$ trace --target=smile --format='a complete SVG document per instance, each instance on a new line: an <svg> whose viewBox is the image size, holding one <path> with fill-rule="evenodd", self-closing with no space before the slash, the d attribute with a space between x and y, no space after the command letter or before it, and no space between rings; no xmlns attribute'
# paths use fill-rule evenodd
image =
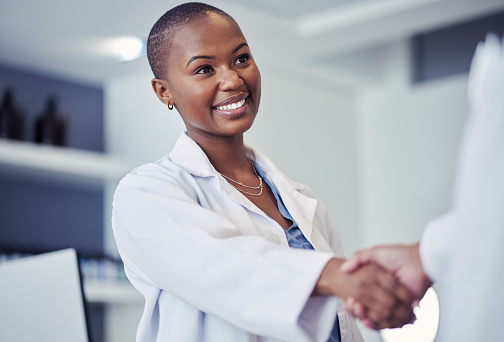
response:
<svg viewBox="0 0 504 342"><path fill-rule="evenodd" d="M226 105L214 107L218 110L231 110L235 109L240 108L245 104L246 99L243 99L237 102Z"/></svg>

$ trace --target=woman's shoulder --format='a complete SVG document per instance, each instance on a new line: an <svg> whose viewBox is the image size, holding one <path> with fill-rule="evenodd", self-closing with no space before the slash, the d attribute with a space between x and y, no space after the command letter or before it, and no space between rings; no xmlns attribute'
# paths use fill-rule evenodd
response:
<svg viewBox="0 0 504 342"><path fill-rule="evenodd" d="M170 160L169 155L167 155L154 162L145 163L145 164L138 166L131 171L128 175L135 175L168 177L179 169L176 164L175 164Z"/></svg>
<svg viewBox="0 0 504 342"><path fill-rule="evenodd" d="M186 171L171 160L168 155L154 162L148 163L139 166L135 168L123 177L119 184L119 187L129 185L139 186L144 187L150 185L170 184L179 186L183 186L187 181L190 176L187 171Z"/></svg>
<svg viewBox="0 0 504 342"><path fill-rule="evenodd" d="M114 192L114 201L116 204L125 201L129 203L133 197L137 201L154 201L171 199L178 200L198 200L198 185L193 175L171 161L168 156L155 162L146 164L139 166L122 178Z"/></svg>

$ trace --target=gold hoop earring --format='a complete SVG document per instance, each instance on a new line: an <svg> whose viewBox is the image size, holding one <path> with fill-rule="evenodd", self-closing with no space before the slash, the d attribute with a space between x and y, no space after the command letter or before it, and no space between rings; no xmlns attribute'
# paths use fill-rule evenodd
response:
<svg viewBox="0 0 504 342"><path fill-rule="evenodd" d="M173 110L174 106L172 104L168 103L167 105L169 110Z"/></svg>

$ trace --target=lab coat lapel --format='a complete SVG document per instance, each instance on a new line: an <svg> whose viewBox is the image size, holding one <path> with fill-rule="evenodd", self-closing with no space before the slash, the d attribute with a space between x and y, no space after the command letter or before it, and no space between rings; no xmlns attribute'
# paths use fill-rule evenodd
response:
<svg viewBox="0 0 504 342"><path fill-rule="evenodd" d="M315 215L318 203L317 199L312 198L305 195L298 190L294 189L290 192L290 196L281 196L289 212L298 225L303 234L317 251L326 252L333 252L333 251L327 240L322 236L320 229L313 229L316 225L314 221L316 219Z"/></svg>
<svg viewBox="0 0 504 342"><path fill-rule="evenodd" d="M186 132L183 132L177 141L172 151L169 155L171 161L193 175L200 177L206 177L215 176L216 172L205 153L196 142L189 137Z"/></svg>
<svg viewBox="0 0 504 342"><path fill-rule="evenodd" d="M306 238L313 244L312 237L314 216L317 204L317 200L306 196L300 192L290 184L283 182L283 180L279 180L275 185L284 203L292 217Z"/></svg>
<svg viewBox="0 0 504 342"><path fill-rule="evenodd" d="M289 178L279 169L261 152L248 145L246 151L249 158L255 161L265 173L267 178L271 180L275 186L287 209L299 227L303 234L317 251L334 252L323 233L319 228L313 228L323 223L317 223L314 221L320 219L315 216L318 204L317 199L308 196L303 193L306 189L306 186L295 182Z"/></svg>
<svg viewBox="0 0 504 342"><path fill-rule="evenodd" d="M289 212L303 234L313 246L317 250L327 250L326 246L321 246L319 241L314 241L313 234L314 218L317 206L317 200L303 194L302 190L307 188L303 185L295 182L291 180L279 169L261 152L252 147L247 145L247 153L250 159L254 160L266 174L266 177L272 181Z"/></svg>

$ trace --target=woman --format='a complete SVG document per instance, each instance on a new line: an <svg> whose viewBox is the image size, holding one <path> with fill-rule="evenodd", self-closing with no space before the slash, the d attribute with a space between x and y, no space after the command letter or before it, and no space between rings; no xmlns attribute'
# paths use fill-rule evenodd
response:
<svg viewBox="0 0 504 342"><path fill-rule="evenodd" d="M121 181L114 196L113 227L116 240L129 280L147 299L137 335L137 341L362 341L354 321L343 310L337 313L339 298L358 297L364 304L370 319L388 317L387 325L412 314L410 294L387 273L372 264L349 276L339 272L342 253L338 234L325 206L315 198L309 189L290 180L261 153L243 142L243 135L252 125L258 111L261 93L261 77L246 41L237 23L223 11L202 3L188 3L176 7L166 13L156 22L149 35L148 56L154 75L152 86L159 99L170 109L176 108L187 128L169 155L155 163L138 167Z"/></svg>

